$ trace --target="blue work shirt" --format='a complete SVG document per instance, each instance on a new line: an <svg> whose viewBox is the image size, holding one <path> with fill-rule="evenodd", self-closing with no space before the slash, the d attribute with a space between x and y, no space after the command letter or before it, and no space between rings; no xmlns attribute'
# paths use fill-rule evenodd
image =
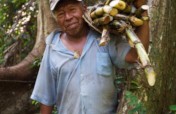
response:
<svg viewBox="0 0 176 114"><path fill-rule="evenodd" d="M92 30L90 30L88 35L87 40L82 53L78 59L74 58L74 53L66 48L62 42L60 38L60 31L55 31L49 35L46 41L46 47L37 78L33 92L31 98L39 102L48 106L56 105L58 110L58 114L115 114L117 106L117 90L114 85L115 66L121 68L127 67L125 60L126 55L130 49L130 47L126 41L122 41L115 45L115 42L113 42L113 38L106 46L99 46L99 40L97 39L101 37L100 34Z"/></svg>

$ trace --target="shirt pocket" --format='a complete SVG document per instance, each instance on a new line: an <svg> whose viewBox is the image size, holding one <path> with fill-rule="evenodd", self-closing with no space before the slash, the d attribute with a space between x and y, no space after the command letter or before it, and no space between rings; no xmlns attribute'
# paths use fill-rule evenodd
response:
<svg viewBox="0 0 176 114"><path fill-rule="evenodd" d="M97 69L97 74L104 76L111 76L112 74L112 65L111 61L109 57L109 54L107 53L100 52L98 53L97 54L97 59L96 57L97 61L97 62L96 66L97 64L96 71Z"/></svg>

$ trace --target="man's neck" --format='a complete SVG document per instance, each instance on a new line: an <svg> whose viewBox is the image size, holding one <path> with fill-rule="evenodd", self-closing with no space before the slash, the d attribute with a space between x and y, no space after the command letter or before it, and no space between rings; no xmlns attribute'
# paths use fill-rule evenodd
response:
<svg viewBox="0 0 176 114"><path fill-rule="evenodd" d="M73 36L66 33L64 33L61 35L61 39L63 43L67 48L68 49L74 52L78 52L79 54L80 55L81 55L83 48L86 42L87 37L89 30L89 28L84 28L82 32L81 31L79 35L75 35Z"/></svg>
<svg viewBox="0 0 176 114"><path fill-rule="evenodd" d="M77 42L81 41L85 38L87 37L89 30L89 28L88 27L84 27L84 29L77 34L73 35L72 35L65 33L64 34L64 38L65 36L66 40L69 40L71 42Z"/></svg>

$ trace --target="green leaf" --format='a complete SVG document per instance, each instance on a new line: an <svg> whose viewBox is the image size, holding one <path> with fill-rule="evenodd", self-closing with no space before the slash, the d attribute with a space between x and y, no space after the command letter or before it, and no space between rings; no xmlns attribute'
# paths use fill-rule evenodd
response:
<svg viewBox="0 0 176 114"><path fill-rule="evenodd" d="M37 105L39 102L35 100L32 100L32 105Z"/></svg>
<svg viewBox="0 0 176 114"><path fill-rule="evenodd" d="M176 111L176 105L170 105L169 108L171 111Z"/></svg>

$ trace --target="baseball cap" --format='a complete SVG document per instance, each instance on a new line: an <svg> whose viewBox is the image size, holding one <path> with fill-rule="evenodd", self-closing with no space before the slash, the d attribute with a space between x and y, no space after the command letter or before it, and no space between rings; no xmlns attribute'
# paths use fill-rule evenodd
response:
<svg viewBox="0 0 176 114"><path fill-rule="evenodd" d="M59 2L60 1L62 0L50 0L50 10L54 11L53 10L57 7L56 6ZM78 1L83 1L81 0L75 0Z"/></svg>

